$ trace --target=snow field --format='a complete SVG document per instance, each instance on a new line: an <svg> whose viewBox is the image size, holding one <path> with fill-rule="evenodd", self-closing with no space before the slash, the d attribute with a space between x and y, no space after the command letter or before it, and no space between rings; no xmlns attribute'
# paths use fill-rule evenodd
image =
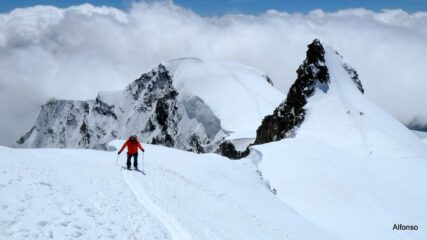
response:
<svg viewBox="0 0 427 240"><path fill-rule="evenodd" d="M174 149L149 145L145 145L145 176L138 172L124 170L119 166L115 165L116 153L90 150L66 149L18 149L0 147L0 239L193 239L312 239L320 237L324 239L335 239L331 234L300 216L278 199L268 188L250 161L232 161L214 154L199 155ZM119 160L119 165L124 165L125 157L123 153ZM114 145L119 146L123 141L114 141ZM142 167L142 154L140 154L140 167Z"/></svg>
<svg viewBox="0 0 427 240"><path fill-rule="evenodd" d="M163 239L167 236L167 232L157 220L149 215L145 209L141 208L139 203L122 179L119 169L106 165L106 161L114 163L111 153L83 150L16 150L1 147L1 184L0 213L1 239L97 239L140 239L140 236L146 236L152 239Z"/></svg>

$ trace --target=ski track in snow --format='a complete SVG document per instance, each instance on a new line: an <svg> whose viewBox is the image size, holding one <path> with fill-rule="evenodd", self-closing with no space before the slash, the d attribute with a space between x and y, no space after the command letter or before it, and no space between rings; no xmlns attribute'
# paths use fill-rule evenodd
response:
<svg viewBox="0 0 427 240"><path fill-rule="evenodd" d="M172 239L177 240L191 240L192 238L178 222L176 219L163 210L153 201L146 195L143 187L138 181L136 176L134 176L136 172L127 172L123 169L123 176L125 181L129 187L135 195L137 199L146 210L150 212L150 214L158 219L168 231Z"/></svg>
<svg viewBox="0 0 427 240"><path fill-rule="evenodd" d="M337 238L308 220L298 215L269 191L254 170L251 162L243 163L228 160L220 156L212 154L201 155L147 144L145 148L150 153L148 165L150 170L146 176L136 171L127 172L115 164L116 158L111 152L69 149L13 149L0 147L0 240L73 239L80 239L179 240L205 239L214 240L226 240L243 239L247 240L324 239L332 240ZM115 145L121 146L124 142L116 141Z"/></svg>

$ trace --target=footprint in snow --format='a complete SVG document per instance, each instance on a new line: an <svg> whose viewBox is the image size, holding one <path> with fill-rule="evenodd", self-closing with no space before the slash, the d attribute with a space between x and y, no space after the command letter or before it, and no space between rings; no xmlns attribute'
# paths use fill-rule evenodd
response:
<svg viewBox="0 0 427 240"><path fill-rule="evenodd" d="M50 239L54 238L54 235L52 231L50 230L45 232L45 236L48 238L52 238Z"/></svg>
<svg viewBox="0 0 427 240"><path fill-rule="evenodd" d="M71 207L67 205L63 205L60 209L60 210L62 213L63 214L69 216L70 216L75 212L70 208Z"/></svg>
<svg viewBox="0 0 427 240"><path fill-rule="evenodd" d="M64 227L69 227L67 226L71 223L68 221L64 222L61 222L60 225Z"/></svg>
<svg viewBox="0 0 427 240"><path fill-rule="evenodd" d="M47 226L48 222L46 221L41 221L36 224L40 227L43 227Z"/></svg>
<svg viewBox="0 0 427 240"><path fill-rule="evenodd" d="M44 182L38 182L40 185L48 187L50 189L52 189L52 185L48 183Z"/></svg>
<svg viewBox="0 0 427 240"><path fill-rule="evenodd" d="M82 227L78 225L73 225L74 228L80 230L82 230Z"/></svg>
<svg viewBox="0 0 427 240"><path fill-rule="evenodd" d="M83 233L76 231L78 232L74 232L71 236L74 238L78 238L82 236L83 234Z"/></svg>

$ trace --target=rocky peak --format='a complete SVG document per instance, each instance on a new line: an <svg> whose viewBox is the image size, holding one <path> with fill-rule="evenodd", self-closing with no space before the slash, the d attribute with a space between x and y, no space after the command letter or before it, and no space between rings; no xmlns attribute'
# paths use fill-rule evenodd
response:
<svg viewBox="0 0 427 240"><path fill-rule="evenodd" d="M107 149L108 141L119 138L125 139L132 133L137 133L144 142L198 152L207 152L215 148L226 133L222 129L219 119L213 114L209 107L200 98L196 97L180 100L178 91L173 85L173 81L168 69L160 63L156 68L130 83L124 91L99 93L95 100L85 101L58 100L52 99L43 106L35 125L31 130L17 141L17 146L26 147L69 147Z"/></svg>
<svg viewBox="0 0 427 240"><path fill-rule="evenodd" d="M272 115L269 115L264 118L261 125L258 129L255 144L260 144L279 140L289 136L292 136L296 128L303 122L305 115L304 107L307 103L307 98L313 94L316 88L326 92L328 91L329 75L328 70L325 64L325 59L324 57L325 51L320 41L316 39L309 45L306 54L306 58L296 71L298 76L296 80L289 90L286 100L279 105L274 111Z"/></svg>
<svg viewBox="0 0 427 240"><path fill-rule="evenodd" d="M152 90L158 89L162 89L172 86L172 79L168 71L164 65L160 64L156 68L147 73L142 74L140 78L137 79L129 85L128 84L127 91L133 96L134 100L138 100L142 94L145 97L144 100L147 103L151 102L152 98L157 99L159 97L154 94L148 97L143 93L148 92L156 92Z"/></svg>

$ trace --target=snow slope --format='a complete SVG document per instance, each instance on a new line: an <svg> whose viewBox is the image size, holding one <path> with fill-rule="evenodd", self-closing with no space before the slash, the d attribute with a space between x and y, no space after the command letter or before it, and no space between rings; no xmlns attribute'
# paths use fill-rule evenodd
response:
<svg viewBox="0 0 427 240"><path fill-rule="evenodd" d="M145 145L146 150L144 164L145 176L138 172L123 170L115 164L115 152L71 149L15 149L0 147L0 239L148 239L308 239L337 239L327 232L299 215L276 197L256 172L254 165L249 161L232 161L215 154L196 154L174 149L151 145ZM119 164L124 165L124 156L120 156ZM119 146L123 141L115 141L114 145Z"/></svg>
<svg viewBox="0 0 427 240"><path fill-rule="evenodd" d="M240 64L236 62L222 62L206 61L195 58L185 58L168 62L163 64L170 70L173 77L173 84L181 94L179 98L184 99L194 96L200 97L212 110L217 117L221 119L222 127L226 130L232 132L228 139L249 138L254 138L256 133L255 131L264 116L272 111L283 99L284 95L267 83L266 74L254 68Z"/></svg>
<svg viewBox="0 0 427 240"><path fill-rule="evenodd" d="M330 77L327 91L316 89L315 94L308 98L305 120L297 130L295 137L252 147L259 155L259 168L263 175L277 191L278 197L285 203L295 209L297 213L344 239L352 240L369 239L384 240L399 239L424 240L427 236L427 192L424 185L427 181L427 149L423 143L403 125L370 101L359 91L343 66L343 61L331 47L325 47L325 58ZM419 231L400 231L392 230L394 224L415 225L419 227Z"/></svg>

